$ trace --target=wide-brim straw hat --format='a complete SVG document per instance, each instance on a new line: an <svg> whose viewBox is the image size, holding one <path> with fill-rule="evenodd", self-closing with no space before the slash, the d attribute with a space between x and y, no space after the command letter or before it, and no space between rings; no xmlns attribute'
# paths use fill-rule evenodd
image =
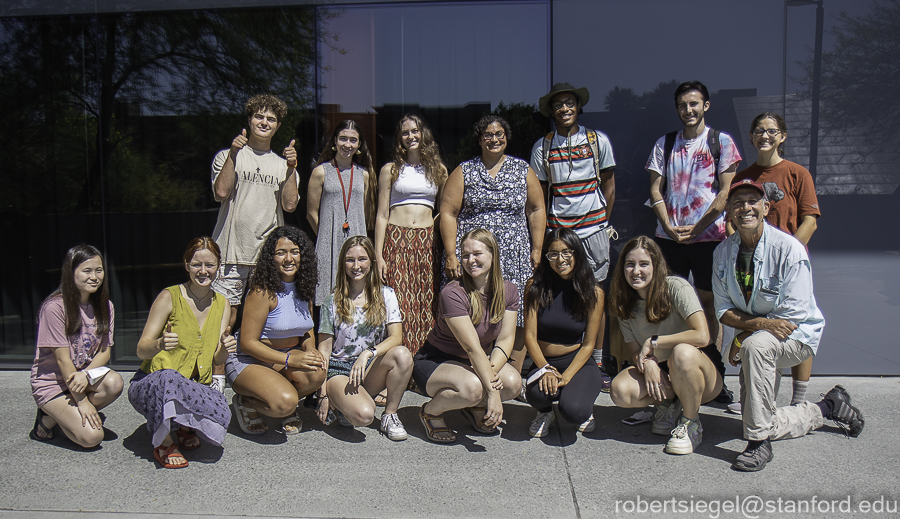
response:
<svg viewBox="0 0 900 519"><path fill-rule="evenodd" d="M576 88L572 85L568 83L557 83L552 86L550 92L540 98L539 103L539 112L546 117L551 117L550 106L550 102L554 96L561 93L568 92L572 93L578 99L579 107L585 106L589 100L589 91L584 87L580 88Z"/></svg>

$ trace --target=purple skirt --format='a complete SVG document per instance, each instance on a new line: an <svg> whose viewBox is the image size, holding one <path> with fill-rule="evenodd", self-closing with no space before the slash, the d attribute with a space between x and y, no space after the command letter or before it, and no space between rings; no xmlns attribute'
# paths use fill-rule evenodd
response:
<svg viewBox="0 0 900 519"><path fill-rule="evenodd" d="M231 411L225 396L216 390L186 378L177 371L169 369L162 369L146 375L141 369L137 371L131 380L128 392L129 400L136 411L143 415L147 421L147 427L152 436L152 443L154 447L161 445L165 437L180 425L195 430L201 439L219 445L223 442L227 428L231 419Z"/></svg>

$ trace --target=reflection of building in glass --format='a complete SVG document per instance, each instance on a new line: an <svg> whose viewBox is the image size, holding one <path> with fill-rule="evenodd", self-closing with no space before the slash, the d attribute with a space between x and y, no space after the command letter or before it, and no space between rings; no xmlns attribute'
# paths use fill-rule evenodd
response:
<svg viewBox="0 0 900 519"><path fill-rule="evenodd" d="M832 135L821 134L819 138L816 181L816 194L827 195L893 194L900 183L900 173L896 168L898 154L877 146L858 129L847 128L845 132ZM787 95L785 121L788 128L788 138L785 142L785 159L798 163L809 169L810 157L809 151L812 104L810 98L803 99L796 95ZM740 135L749 160L756 155L749 139L749 124L757 114L767 111L780 113L782 105L782 96L734 98L734 109L741 127Z"/></svg>

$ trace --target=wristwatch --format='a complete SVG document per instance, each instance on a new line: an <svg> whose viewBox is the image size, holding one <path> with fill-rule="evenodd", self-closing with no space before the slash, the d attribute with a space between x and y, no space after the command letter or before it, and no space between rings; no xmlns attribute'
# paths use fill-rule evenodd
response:
<svg viewBox="0 0 900 519"><path fill-rule="evenodd" d="M650 339L651 344L651 348L655 349L658 348L658 335L652 335Z"/></svg>
<svg viewBox="0 0 900 519"><path fill-rule="evenodd" d="M372 358L373 360L376 356L377 358L377 351L375 347L369 347L366 349L372 353Z"/></svg>

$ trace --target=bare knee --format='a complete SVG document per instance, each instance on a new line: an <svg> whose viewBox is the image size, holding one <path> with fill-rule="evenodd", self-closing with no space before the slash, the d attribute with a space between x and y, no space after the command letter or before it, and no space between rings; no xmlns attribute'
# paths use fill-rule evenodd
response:
<svg viewBox="0 0 900 519"><path fill-rule="evenodd" d="M92 448L100 444L105 436L102 428L99 430L88 427L83 427L79 430L71 432L70 439L79 445L85 448Z"/></svg>
<svg viewBox="0 0 900 519"><path fill-rule="evenodd" d="M702 355L696 347L682 343L675 346L668 360L668 365L674 370L684 372L698 368L698 360L697 355Z"/></svg>
<svg viewBox="0 0 900 519"><path fill-rule="evenodd" d="M272 396L270 401L267 402L270 411L272 415L282 417L294 414L298 405L299 401L297 394L292 391L285 391L285 392L278 394Z"/></svg>
<svg viewBox="0 0 900 519"><path fill-rule="evenodd" d="M413 360L412 355L406 347L398 346L391 349L386 355L386 360L390 361L396 369L402 372L412 372Z"/></svg>
<svg viewBox="0 0 900 519"><path fill-rule="evenodd" d="M306 372L299 371L295 371L288 376L289 380L296 389L300 397L308 395L319 389L326 379L326 375L325 371Z"/></svg>
<svg viewBox="0 0 900 519"><path fill-rule="evenodd" d="M374 421L375 411L374 405L365 404L356 406L342 413L355 427L362 427L367 426Z"/></svg>
<svg viewBox="0 0 900 519"><path fill-rule="evenodd" d="M638 399L640 390L634 378L626 371L619 374L612 382L610 392L610 396L614 404L619 407L626 408L634 407L633 402Z"/></svg>
<svg viewBox="0 0 900 519"><path fill-rule="evenodd" d="M460 398L466 401L471 405L478 404L485 397L484 388L480 379L476 375L472 374L467 376L458 381L457 387L457 391Z"/></svg>

